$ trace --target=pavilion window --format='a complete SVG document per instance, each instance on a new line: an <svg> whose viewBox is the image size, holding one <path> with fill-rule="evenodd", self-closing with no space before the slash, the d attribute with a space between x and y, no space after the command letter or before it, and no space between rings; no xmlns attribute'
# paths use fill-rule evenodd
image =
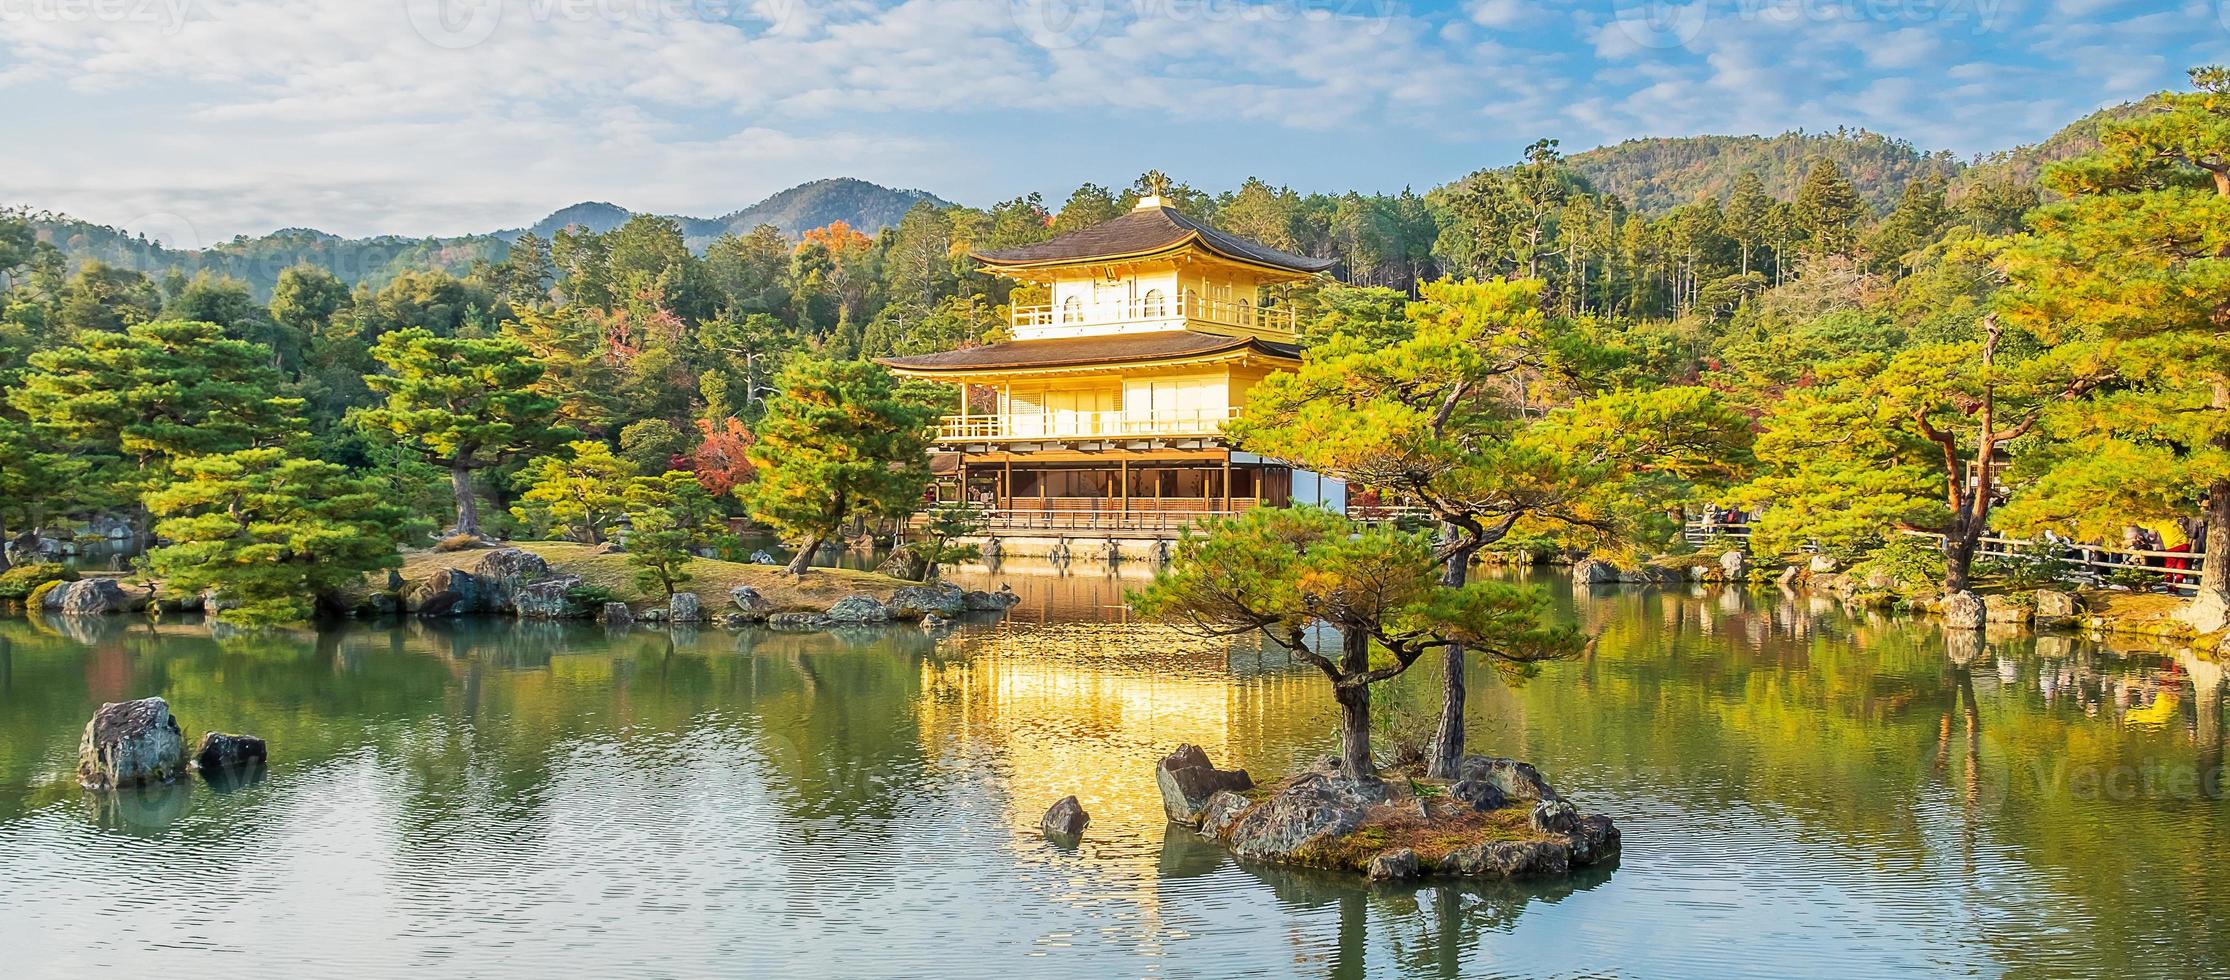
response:
<svg viewBox="0 0 2230 980"><path fill-rule="evenodd" d="M1167 316L1166 301L1166 296L1160 288L1153 288L1146 292L1143 299L1143 315L1151 317Z"/></svg>

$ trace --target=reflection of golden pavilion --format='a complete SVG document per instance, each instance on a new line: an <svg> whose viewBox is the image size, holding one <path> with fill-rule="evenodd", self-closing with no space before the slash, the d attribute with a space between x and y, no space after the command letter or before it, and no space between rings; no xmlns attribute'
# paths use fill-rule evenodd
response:
<svg viewBox="0 0 2230 980"><path fill-rule="evenodd" d="M1126 215L1043 243L973 256L998 274L1047 287L1049 303L1012 309L1012 341L934 354L883 359L896 373L961 385L961 414L944 419L934 460L943 498L977 501L991 510L991 527L1162 533L1207 516L1294 502L1344 503L1344 486L1228 446L1220 434L1242 405L1248 388L1272 372L1300 365L1293 311L1264 303L1269 288L1310 278L1334 263L1279 251L1194 222L1151 194Z"/></svg>

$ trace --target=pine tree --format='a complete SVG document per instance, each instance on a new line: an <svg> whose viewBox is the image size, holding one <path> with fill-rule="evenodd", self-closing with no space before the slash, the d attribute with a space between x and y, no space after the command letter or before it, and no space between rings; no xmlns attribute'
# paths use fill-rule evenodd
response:
<svg viewBox="0 0 2230 980"><path fill-rule="evenodd" d="M337 464L291 457L281 449L257 449L181 460L173 466L170 483L146 495L147 507L162 519L156 529L166 544L150 551L147 559L167 590L184 594L212 591L222 599L221 620L257 625L303 620L313 614L315 601L361 582L368 572L401 565L396 546L411 531L410 514L373 483L354 477Z"/></svg>
<svg viewBox="0 0 2230 980"><path fill-rule="evenodd" d="M383 335L371 353L390 373L366 377L369 387L386 396L386 403L354 414L359 426L405 445L450 472L456 503L456 534L481 535L478 500L471 476L476 471L502 465L523 454L557 445L578 434L553 424L559 401L534 390L544 373L523 344L511 339L480 340L437 337L425 329L409 329Z"/></svg>
<svg viewBox="0 0 2230 980"><path fill-rule="evenodd" d="M625 513L624 498L630 481L640 474L635 465L614 455L606 443L590 440L569 443L569 455L540 457L520 473L520 482L528 487L511 513L540 532L557 531L587 544L601 545L608 530Z"/></svg>
<svg viewBox="0 0 2230 980"><path fill-rule="evenodd" d="M932 408L904 396L888 371L876 364L801 358L784 370L749 454L759 476L739 493L752 516L800 543L788 570L793 574L805 573L820 545L837 535L855 516L897 518L911 513L919 506L928 481L927 453L931 440Z"/></svg>
<svg viewBox="0 0 2230 980"><path fill-rule="evenodd" d="M1822 158L1811 167L1792 204L1792 216L1811 253L1818 255L1850 255L1855 249L1859 225L1867 213L1866 206L1832 159Z"/></svg>
<svg viewBox="0 0 2230 980"><path fill-rule="evenodd" d="M2094 533L2131 521L2189 516L2190 500L2205 496L2206 556L2191 617L2202 633L2222 626L2230 608L2230 340L2221 332L2230 312L2230 165L2230 69L2208 67L2191 70L2194 92L2159 96L2155 112L2102 125L2100 152L2050 168L2047 184L2066 199L2030 214L2030 232L2012 239L1997 260L2010 282L2002 303L2007 318L2055 344L2095 339L2107 348L2124 379L2123 385L2068 412L2058 425L2074 440L2068 452L2053 459L2019 518L2029 525L2056 523Z"/></svg>

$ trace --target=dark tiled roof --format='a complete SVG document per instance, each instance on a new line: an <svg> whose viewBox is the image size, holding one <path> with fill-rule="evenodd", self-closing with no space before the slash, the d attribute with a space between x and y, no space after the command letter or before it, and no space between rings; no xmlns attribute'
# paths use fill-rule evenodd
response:
<svg viewBox="0 0 2230 980"><path fill-rule="evenodd" d="M1229 337L1190 331L1159 331L1148 333L1016 341L925 355L882 358L878 362L896 368L927 371L963 371L1018 368L1076 366L1174 359L1241 351L1294 360L1300 359L1297 346L1246 337Z"/></svg>
<svg viewBox="0 0 2230 980"><path fill-rule="evenodd" d="M1097 225L1036 244L992 252L973 253L978 260L995 265L1030 265L1152 253L1171 248L1196 234L1208 250L1232 259L1306 273L1329 270L1337 261L1295 255L1232 235L1190 219L1168 207L1140 208Z"/></svg>

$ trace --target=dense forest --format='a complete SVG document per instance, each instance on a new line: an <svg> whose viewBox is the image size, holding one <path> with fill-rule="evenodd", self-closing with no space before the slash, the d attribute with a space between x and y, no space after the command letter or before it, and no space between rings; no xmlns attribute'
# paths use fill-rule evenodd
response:
<svg viewBox="0 0 2230 980"><path fill-rule="evenodd" d="M689 474L710 497L673 506L779 515L778 480L753 478L777 432L793 458L809 457L816 427L766 415L786 388L875 401L892 420L943 410L950 392L891 383L866 361L999 339L1009 305L1039 298L978 268L969 253L1031 243L1114 218L1154 185L1184 213L1278 248L1340 260L1332 274L1262 299L1297 309L1309 344L1371 336L1393 341L1465 301L1447 283L1510 281L1567 339L1528 356L1517 376L1537 379L1512 410L1526 418L1580 397L1539 380L1586 349L1591 390L1613 392L1674 385L1710 390L1759 430L1756 465L1714 461L1731 498L1778 501L1786 526L1764 525L1766 538L1862 552L1890 525L1975 531L1990 508L1945 491L1940 478L1995 459L1998 447L2055 430L2047 408L2131 383L2078 358L2051 309L2068 298L2022 278L2067 260L2044 244L2112 195L2189 182L2190 169L2107 177L2097 159L2126 151L2100 139L2163 116L2123 107L2082 121L2055 139L1968 167L1869 133L1632 143L1565 158L1554 139L1537 141L1517 160L1423 192L1307 194L1258 180L1214 193L1149 173L1125 188L1085 184L1057 202L1029 193L981 209L847 181L763 204L749 227L586 207L540 230L445 241L390 239L381 247L297 231L178 256L121 235L19 210L0 214L0 469L0 521L16 530L119 505L152 519L163 480L226 480L188 462L212 453L279 450L379 483L383 501L467 531L598 533L564 488L608 474ZM783 227L839 211L872 216L894 193L912 198L886 227ZM2038 448L2033 479L2107 497L2064 456ZM1986 404L2019 421L1970 439L1952 430ZM210 403L181 409L162 387L189 376ZM2189 503L2156 488L2146 513L2177 513ZM2021 520L2069 522L2075 514L2016 505ZM335 272L344 245L379 269ZM823 472L789 485L799 495L830 478ZM2021 387L1994 387L2018 364ZM265 288L253 275L284 258ZM617 489L598 514L625 510ZM663 483L639 496L678 499ZM583 468L546 465L553 451Z"/></svg>

